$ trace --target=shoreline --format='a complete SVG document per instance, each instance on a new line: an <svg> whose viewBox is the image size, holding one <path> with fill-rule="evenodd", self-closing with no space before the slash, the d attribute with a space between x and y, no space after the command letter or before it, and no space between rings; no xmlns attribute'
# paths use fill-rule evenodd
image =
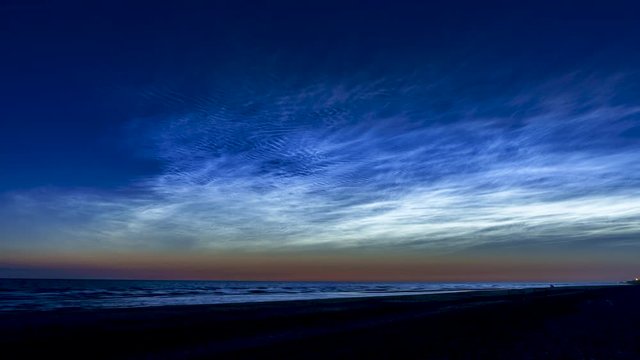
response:
<svg viewBox="0 0 640 360"><path fill-rule="evenodd" d="M278 302L335 300L345 299L370 299L382 297L429 296L433 295L475 292L496 292L537 289L562 288L589 288L628 285L623 283L585 283L539 284L535 283L529 287L499 288L475 288L471 286L467 288L455 288L436 290L429 290L374 292L343 292L310 294L306 293L293 293L285 295L277 292L273 293L266 292L260 295L230 294L212 301L207 300L203 301L183 302L177 301L171 304L170 299L164 304L117 304L103 305L98 298L95 306L89 299L85 304L48 307L34 307L12 308L7 304L5 309L0 305L0 314L19 312L26 313L32 312L71 311L79 311L83 310L96 311L126 309L142 309L181 306L203 306L255 304ZM203 295L194 295L194 299L204 297ZM41 282L44 279L27 279ZM8 281L17 279L4 279ZM455 283L459 286L462 283ZM60 300L64 302L65 298Z"/></svg>
<svg viewBox="0 0 640 360"><path fill-rule="evenodd" d="M626 285L605 285L503 290L485 290L450 293L282 301L201 305L174 305L134 308L86 309L61 309L37 312L0 312L0 344L5 354L25 356L48 356L54 354L75 358L87 357L112 358L122 357L187 358L210 357L253 358L257 356L318 358L345 355L384 358L383 354L408 356L418 349L433 358L446 358L453 353L463 359L477 352L479 346L487 352L487 358L502 358L507 355L513 356L516 348L529 347L534 351L588 352L589 345L582 342L583 332L591 326L598 336L604 336L616 352L623 349L634 356L640 354L640 349L630 346L640 339L640 329L631 320L640 321L640 310L636 310L640 295L640 288ZM536 339L550 331L547 327L549 323L558 323L550 328L565 336L575 333L577 343L550 346L557 338ZM634 341L620 345L619 341L630 338ZM597 329L609 328L606 334ZM473 332L471 339L465 331Z"/></svg>

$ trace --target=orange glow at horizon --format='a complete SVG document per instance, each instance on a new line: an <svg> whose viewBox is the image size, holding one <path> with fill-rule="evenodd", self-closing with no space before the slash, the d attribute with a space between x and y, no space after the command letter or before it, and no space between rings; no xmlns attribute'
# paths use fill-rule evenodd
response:
<svg viewBox="0 0 640 360"><path fill-rule="evenodd" d="M118 278L127 279L208 280L272 280L295 281L512 281L615 281L632 277L633 265L627 261L609 262L586 258L563 261L536 258L506 257L421 256L413 255L377 255L347 256L339 254L220 254L112 253L66 253L41 255L17 253L0 255L0 268L5 269L6 277Z"/></svg>

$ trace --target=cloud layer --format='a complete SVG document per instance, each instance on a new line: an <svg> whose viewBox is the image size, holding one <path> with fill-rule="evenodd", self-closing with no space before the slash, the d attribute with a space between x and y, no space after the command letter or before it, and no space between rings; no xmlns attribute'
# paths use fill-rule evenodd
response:
<svg viewBox="0 0 640 360"><path fill-rule="evenodd" d="M525 88L514 94L495 94L491 101L478 101L449 89L446 82L412 76L363 81L359 79L279 82L267 77L256 81L221 84L201 97L188 97L166 89L150 89L146 97L170 105L172 112L132 121L127 132L136 152L163 163L163 171L152 177L134 180L129 187L113 191L94 189L41 189L3 194L1 210L6 247L44 246L62 248L293 250L320 249L398 249L436 253L462 251L479 247L526 246L640 247L640 104L617 101L615 95L621 80L584 78L573 74L553 82Z"/></svg>

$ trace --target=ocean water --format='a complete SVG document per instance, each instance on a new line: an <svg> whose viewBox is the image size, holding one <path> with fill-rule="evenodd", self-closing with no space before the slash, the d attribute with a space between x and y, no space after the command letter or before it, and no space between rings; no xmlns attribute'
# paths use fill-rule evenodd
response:
<svg viewBox="0 0 640 360"><path fill-rule="evenodd" d="M0 311L38 310L42 311L66 308L81 308L85 309L100 308L145 307L151 306L238 303L291 300L383 296L483 290L512 289L547 287L552 283L413 283L337 282L263 282L241 281L172 281L150 280L49 280L27 279L0 279ZM571 286L575 283L553 283L554 286Z"/></svg>

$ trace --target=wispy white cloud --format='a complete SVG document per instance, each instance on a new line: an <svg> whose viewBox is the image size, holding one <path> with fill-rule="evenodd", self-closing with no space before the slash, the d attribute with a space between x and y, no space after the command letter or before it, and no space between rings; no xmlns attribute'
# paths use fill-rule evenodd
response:
<svg viewBox="0 0 640 360"><path fill-rule="evenodd" d="M484 104L467 104L449 113L436 115L428 99L434 87L384 81L350 86L346 84L322 85L234 97L232 102L222 97L195 101L192 111L155 120L152 125L140 120L134 130L145 132L145 151L164 163L164 172L137 182L131 188L102 195L95 190L45 191L4 195L2 228L11 229L14 219L36 219L34 228L11 236L31 239L46 238L60 246L225 249L385 248L396 247L437 251L455 251L483 245L553 239L577 244L612 243L612 235L621 235L621 245L630 246L629 236L640 235L640 153L638 139L624 135L638 126L640 107L630 104L614 105L600 95L579 103L584 97L545 93L539 87L529 96L518 95L488 107L505 109L490 116L477 108Z"/></svg>

